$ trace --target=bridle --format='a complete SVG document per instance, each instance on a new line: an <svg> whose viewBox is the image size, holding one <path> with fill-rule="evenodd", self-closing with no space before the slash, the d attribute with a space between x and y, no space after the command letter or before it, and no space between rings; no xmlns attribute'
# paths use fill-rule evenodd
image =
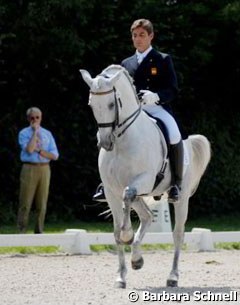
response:
<svg viewBox="0 0 240 305"><path fill-rule="evenodd" d="M139 103L139 108L135 111L123 121L124 122L119 123L119 107L122 108L122 102L119 96L117 98L116 89L114 86L113 89L107 91L99 92L94 92L90 90L91 95L105 95L109 94L114 93L115 113L115 117L114 121L106 123L97 123L98 127L101 128L105 128L112 127L112 134L118 137L122 136L125 132L133 123L141 112L141 106ZM117 129L115 128L119 129L122 127L124 127L122 131L118 133L114 131ZM124 125L127 124L126 126Z"/></svg>

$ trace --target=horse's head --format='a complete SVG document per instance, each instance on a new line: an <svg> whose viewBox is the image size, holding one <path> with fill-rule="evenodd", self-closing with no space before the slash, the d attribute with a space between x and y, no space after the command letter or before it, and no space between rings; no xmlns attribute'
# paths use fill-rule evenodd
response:
<svg viewBox="0 0 240 305"><path fill-rule="evenodd" d="M113 149L114 139L113 131L118 124L119 111L119 107L117 98L117 94L115 88L115 84L120 77L122 70L120 70L109 78L107 75L101 74L94 78L92 78L88 71L84 70L80 70L83 78L90 88L89 101L89 105L92 109L95 118L98 124L99 130L99 141L98 146L102 147L108 151Z"/></svg>
<svg viewBox="0 0 240 305"><path fill-rule="evenodd" d="M124 134L127 129L131 126L139 114L141 109L137 97L135 88L132 79L125 68L119 65L111 65L103 70L101 74L94 78L85 70L80 70L83 78L90 88L89 103L92 109L99 128L98 140L99 140L98 145L109 151L113 149L115 138Z"/></svg>

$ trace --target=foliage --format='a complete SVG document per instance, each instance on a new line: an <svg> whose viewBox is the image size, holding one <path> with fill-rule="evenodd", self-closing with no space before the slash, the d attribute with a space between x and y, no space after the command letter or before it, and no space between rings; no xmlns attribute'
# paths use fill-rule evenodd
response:
<svg viewBox="0 0 240 305"><path fill-rule="evenodd" d="M191 200L190 216L226 214L232 211L239 211L238 199L240 194L239 179L240 174L238 150L240 137L239 112L233 111L235 99L240 93L239 84L240 64L239 60L240 38L239 20L240 12L239 1L214 0L180 1L149 0L139 1L135 0L126 2L122 0L110 1L64 0L22 0L14 1L0 0L0 67L2 72L0 78L1 101L0 124L0 169L1 192L0 197L0 221L7 223L15 221L18 203L19 174L21 165L19 159L19 148L17 142L18 131L26 125L25 114L27 107L37 105L43 110L45 127L52 131L56 139L61 155L59 161L52 164L52 177L48 209L48 215L53 219L63 219L78 218L85 220L97 218L100 208L85 208L91 201L91 197L99 181L99 176L97 168L96 123L87 105L88 89L78 73L79 68L85 68L95 75L111 63L118 63L133 52L129 30L130 25L134 19L144 17L152 20L155 27L155 47L173 55L181 90L175 107L175 111L183 128L186 133L202 133L210 139L213 153L212 160L197 192Z"/></svg>

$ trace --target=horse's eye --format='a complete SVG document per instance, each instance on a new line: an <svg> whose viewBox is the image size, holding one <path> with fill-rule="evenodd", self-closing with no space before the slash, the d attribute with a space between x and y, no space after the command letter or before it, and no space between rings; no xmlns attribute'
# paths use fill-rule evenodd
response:
<svg viewBox="0 0 240 305"><path fill-rule="evenodd" d="M114 103L112 103L114 102L110 103L108 107L109 107L109 110L112 110L114 107Z"/></svg>

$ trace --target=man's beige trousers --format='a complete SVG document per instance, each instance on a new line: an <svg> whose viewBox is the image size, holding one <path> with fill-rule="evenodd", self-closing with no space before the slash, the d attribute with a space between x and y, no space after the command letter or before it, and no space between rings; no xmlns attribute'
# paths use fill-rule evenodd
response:
<svg viewBox="0 0 240 305"><path fill-rule="evenodd" d="M39 165L41 164L29 164L25 163L22 167L20 175L20 183L19 206L17 224L20 233L25 233L28 225L29 215L33 202L35 202L36 212L36 216L35 233L41 233L43 232L45 216L47 207L47 203L49 191L50 180L51 172L49 164Z"/></svg>

